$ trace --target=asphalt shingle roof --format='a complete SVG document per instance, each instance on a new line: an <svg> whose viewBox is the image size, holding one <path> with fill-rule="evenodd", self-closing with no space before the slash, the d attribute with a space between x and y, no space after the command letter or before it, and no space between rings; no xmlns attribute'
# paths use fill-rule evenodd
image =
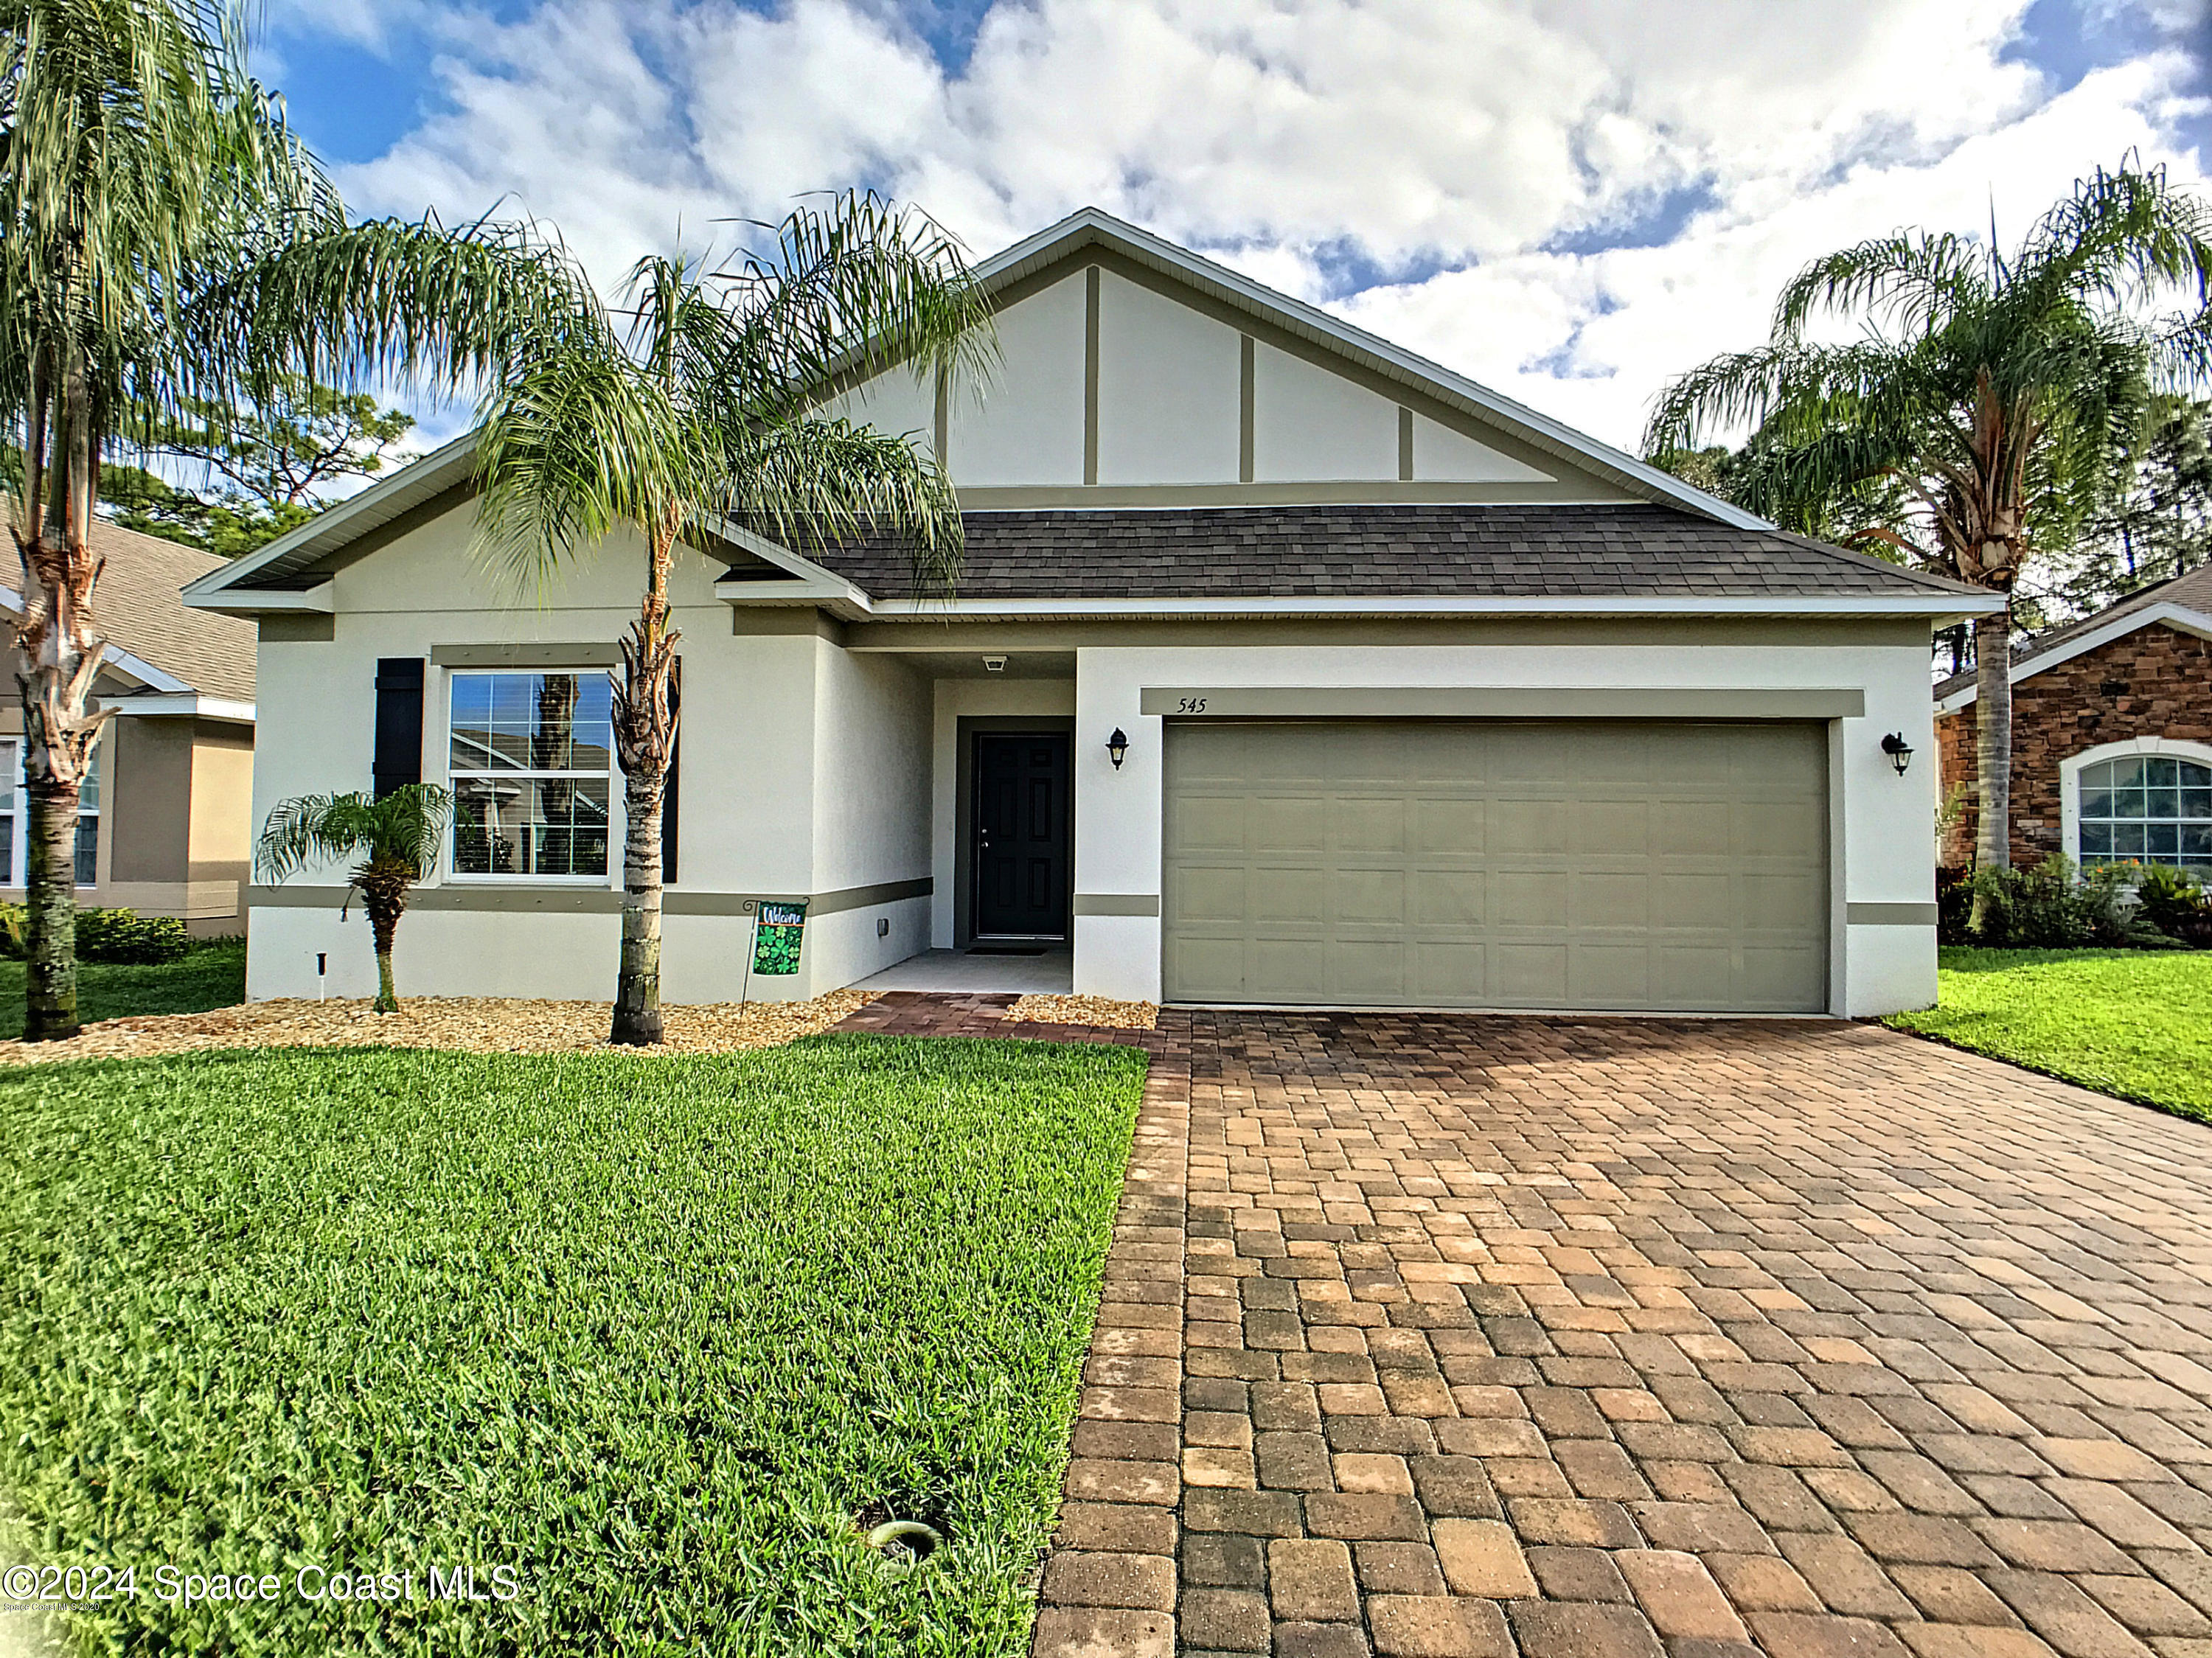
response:
<svg viewBox="0 0 2212 1658"><path fill-rule="evenodd" d="M2037 661L2085 634L2131 614L2168 604L2212 615L2212 563L2140 590L2098 611L2049 631L2032 640L2014 645L2011 668L2015 677L2024 670L2032 671ZM1972 669L1937 683L1934 694L1939 701L1975 683L1976 675Z"/></svg>
<svg viewBox="0 0 2212 1658"><path fill-rule="evenodd" d="M253 701L257 630L253 622L184 607L180 587L228 562L216 556L95 519L90 534L93 550L106 561L93 602L100 630L114 646L165 671L209 696L248 702ZM0 581L20 601L20 569L9 557Z"/></svg>
<svg viewBox="0 0 2212 1658"><path fill-rule="evenodd" d="M1401 504L1143 510L1100 509L969 512L965 518L967 550L958 591L963 598L1542 597L1899 596L1968 592L1958 584L1796 536L1735 528L1665 506L1629 504L1491 506ZM817 561L878 598L919 593L902 543L882 535L828 548Z"/></svg>

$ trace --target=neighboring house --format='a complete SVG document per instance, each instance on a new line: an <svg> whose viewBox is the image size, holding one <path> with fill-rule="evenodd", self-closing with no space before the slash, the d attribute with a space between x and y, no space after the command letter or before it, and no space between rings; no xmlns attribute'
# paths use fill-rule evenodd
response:
<svg viewBox="0 0 2212 1658"><path fill-rule="evenodd" d="M2156 584L2015 651L2011 670L2014 694L2010 836L2012 861L2027 867L2057 853L2086 865L2127 860L2185 865L2212 874L2212 566ZM1972 785L1976 775L1977 694L1971 671L1936 686L1943 785ZM1976 818L1972 794L1947 841L1943 861L1960 866L1972 860Z"/></svg>
<svg viewBox="0 0 2212 1658"><path fill-rule="evenodd" d="M934 944L1071 939L1074 989L1113 997L1227 1004L1877 1013L1934 999L1933 765L1893 771L1884 735L1930 749L1929 628L1990 606L1955 584L1792 536L1334 318L1092 210L985 262L1004 361L986 396L897 373L839 390L835 406L944 453L968 510L967 570L954 597L918 592L896 545L785 549L732 525L676 577L684 720L669 835L665 993L684 1002L742 993L753 899L811 901L801 972L750 990L805 997L855 981ZM258 619L264 702L255 811L302 791L451 780L460 825L398 936L401 981L415 993L606 997L616 966L622 787L607 754L605 671L634 609L643 556L633 536L580 566L542 602L472 557L471 450L460 441L187 590L192 605ZM371 958L336 876L252 893L251 994L313 993L318 954L329 956L332 993L368 993Z"/></svg>
<svg viewBox="0 0 2212 1658"><path fill-rule="evenodd" d="M95 520L91 544L105 565L93 599L108 646L93 693L98 705L117 708L94 749L92 776L81 798L76 861L80 905L129 907L143 914L180 918L197 934L236 933L246 928L240 898L249 872L255 708L255 629L236 619L186 610L179 587L222 568L226 561L198 550ZM0 897L22 899L28 823L22 780L23 716L19 696L8 695L0 704ZM19 586L0 586L0 611L12 623L23 614ZM12 692L21 662L9 641L4 682Z"/></svg>

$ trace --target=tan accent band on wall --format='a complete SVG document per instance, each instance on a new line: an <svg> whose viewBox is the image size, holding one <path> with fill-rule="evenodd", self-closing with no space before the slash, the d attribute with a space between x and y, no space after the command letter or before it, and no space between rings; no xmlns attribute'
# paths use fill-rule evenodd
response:
<svg viewBox="0 0 2212 1658"><path fill-rule="evenodd" d="M1889 902L1850 902L1846 905L1846 920L1848 925L1869 925L1935 926L1938 920L1938 907L1936 903Z"/></svg>
<svg viewBox="0 0 2212 1658"><path fill-rule="evenodd" d="M1401 405L1398 410L1398 477L1402 482L1412 482L1414 477L1414 415L1410 408Z"/></svg>
<svg viewBox="0 0 2212 1658"><path fill-rule="evenodd" d="M1157 917L1160 913L1160 899L1158 894L1078 894L1073 897L1073 913L1078 915Z"/></svg>
<svg viewBox="0 0 2212 1658"><path fill-rule="evenodd" d="M1239 439L1239 483L1249 485L1255 477L1256 387L1255 340L1248 333L1240 335Z"/></svg>
<svg viewBox="0 0 2212 1658"><path fill-rule="evenodd" d="M618 648L611 642L531 642L523 643L433 645L430 659L438 666L447 668L520 668L611 666L620 662Z"/></svg>
<svg viewBox="0 0 2212 1658"><path fill-rule="evenodd" d="M621 908L622 893L612 889L459 884L415 889L409 907L418 911L511 914L616 914ZM811 916L821 916L932 896L933 878L927 878L859 887L810 896L787 893L665 892L663 910L672 915L731 916L743 915L747 903L807 902ZM344 902L346 890L339 887L252 885L246 890L249 907L337 908Z"/></svg>
<svg viewBox="0 0 2212 1658"><path fill-rule="evenodd" d="M1218 718L1334 719L1390 718L1730 720L1818 720L1863 716L1865 695L1859 689L1808 689L1622 688L1144 687L1140 694L1141 714L1211 720Z"/></svg>
<svg viewBox="0 0 2212 1658"><path fill-rule="evenodd" d="M269 611L256 616L258 641L265 643L289 642L330 642L334 640L335 617L331 612Z"/></svg>

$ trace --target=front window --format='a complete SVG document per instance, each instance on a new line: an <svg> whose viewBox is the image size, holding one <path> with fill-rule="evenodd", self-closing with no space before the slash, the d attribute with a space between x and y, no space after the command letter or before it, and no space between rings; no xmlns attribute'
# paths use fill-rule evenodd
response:
<svg viewBox="0 0 2212 1658"><path fill-rule="evenodd" d="M2212 868L2212 766L2169 756L2135 756L2084 766L2079 776L2081 864L2086 867L2125 862Z"/></svg>
<svg viewBox="0 0 2212 1658"><path fill-rule="evenodd" d="M605 879L609 868L611 771L611 681L604 672L467 672L452 676L449 768L455 797L452 866L456 876Z"/></svg>
<svg viewBox="0 0 2212 1658"><path fill-rule="evenodd" d="M27 881L27 805L22 775L22 745L18 739L0 742L0 884L21 889ZM100 750L96 741L80 792L74 847L74 884L80 888L96 885L98 831L100 811Z"/></svg>

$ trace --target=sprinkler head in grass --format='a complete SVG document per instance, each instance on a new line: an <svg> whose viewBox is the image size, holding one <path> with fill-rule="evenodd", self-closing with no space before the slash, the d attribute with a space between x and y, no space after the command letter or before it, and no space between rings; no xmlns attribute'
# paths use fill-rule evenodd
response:
<svg viewBox="0 0 2212 1658"><path fill-rule="evenodd" d="M920 1521L893 1520L877 1526L866 1533L866 1543L881 1557L883 1565L898 1570L910 1570L929 1557L943 1542L939 1531Z"/></svg>

